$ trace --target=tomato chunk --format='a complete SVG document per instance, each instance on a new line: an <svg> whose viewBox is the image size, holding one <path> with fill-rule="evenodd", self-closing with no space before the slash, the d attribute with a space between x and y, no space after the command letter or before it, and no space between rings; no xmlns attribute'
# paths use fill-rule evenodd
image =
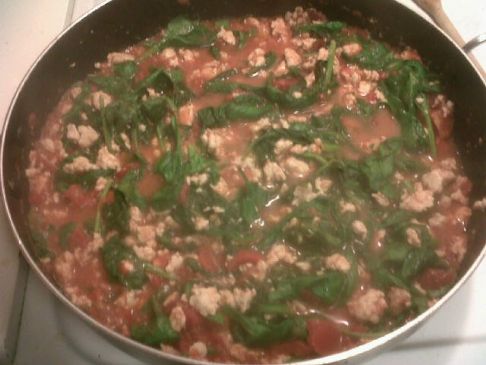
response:
<svg viewBox="0 0 486 365"><path fill-rule="evenodd" d="M96 206L96 192L90 192L85 190L79 185L73 184L64 192L64 196L72 205L80 208L91 207Z"/></svg>
<svg viewBox="0 0 486 365"><path fill-rule="evenodd" d="M249 249L245 249L237 252L233 258L228 264L228 268L231 270L236 270L239 266L247 263L256 264L260 261L263 260L263 255L257 251L255 250Z"/></svg>
<svg viewBox="0 0 486 365"><path fill-rule="evenodd" d="M324 320L313 319L308 321L307 325L308 331L308 342L315 352L321 355L326 355L338 352L342 349L343 336L334 323Z"/></svg>
<svg viewBox="0 0 486 365"><path fill-rule="evenodd" d="M215 273L220 271L222 266L223 261L221 255L216 254L210 245L201 245L198 250L198 259L200 264L204 270L211 273Z"/></svg>
<svg viewBox="0 0 486 365"><path fill-rule="evenodd" d="M443 288L444 286L452 284L455 281L456 277L455 273L451 270L439 269L434 268L430 268L425 270L418 280L419 284L426 290L437 290Z"/></svg>
<svg viewBox="0 0 486 365"><path fill-rule="evenodd" d="M86 246L90 240L90 237L82 226L78 225L72 232L69 238L69 246L73 248L79 247L81 248Z"/></svg>

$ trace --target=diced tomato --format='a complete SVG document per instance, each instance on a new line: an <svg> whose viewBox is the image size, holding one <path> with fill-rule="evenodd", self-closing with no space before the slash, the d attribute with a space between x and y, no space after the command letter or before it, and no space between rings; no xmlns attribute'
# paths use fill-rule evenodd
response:
<svg viewBox="0 0 486 365"><path fill-rule="evenodd" d="M452 284L456 278L455 272L451 270L432 268L427 268L421 275L418 280L421 287L427 290L437 290L443 288L444 286Z"/></svg>
<svg viewBox="0 0 486 365"><path fill-rule="evenodd" d="M201 245L198 250L198 258L199 262L203 269L211 273L215 273L220 271L223 263L222 256L215 253L210 245Z"/></svg>
<svg viewBox="0 0 486 365"><path fill-rule="evenodd" d="M69 246L72 248L78 248L76 247L82 248L86 246L90 240L90 236L88 235L83 227L79 225L77 225L75 229L72 232L69 238Z"/></svg>
<svg viewBox="0 0 486 365"><path fill-rule="evenodd" d="M72 184L64 193L64 197L69 200L70 203L74 206L81 208L91 207L96 206L97 202L97 193L94 191L92 192L84 190L80 185Z"/></svg>
<svg viewBox="0 0 486 365"><path fill-rule="evenodd" d="M164 279L157 275L149 273L148 276L149 281L152 286L157 288L161 286L165 279Z"/></svg>
<svg viewBox="0 0 486 365"><path fill-rule="evenodd" d="M190 281L194 279L195 275L194 271L189 267L185 265L183 265L176 270L178 278L180 282L185 282Z"/></svg>
<svg viewBox="0 0 486 365"><path fill-rule="evenodd" d="M457 151L455 145L450 143L450 139L443 139L439 137L436 138L437 148L437 160L440 160L448 158L455 158Z"/></svg>
<svg viewBox="0 0 486 365"><path fill-rule="evenodd" d="M249 249L245 249L237 252L233 258L228 264L228 269L233 271L234 270L235 270L240 266L247 263L256 264L260 261L263 260L263 255L257 251L255 250Z"/></svg>
<svg viewBox="0 0 486 365"><path fill-rule="evenodd" d="M161 254L160 254L153 260L153 264L159 267L164 268L165 268L169 261L170 257L170 253L166 252L165 252Z"/></svg>
<svg viewBox="0 0 486 365"><path fill-rule="evenodd" d="M39 206L46 200L46 196L45 192L30 191L29 196L29 203L33 206Z"/></svg>
<svg viewBox="0 0 486 365"><path fill-rule="evenodd" d="M281 90L287 90L289 89L296 84L298 80L295 78L282 78L275 81L275 87L276 87Z"/></svg>
<svg viewBox="0 0 486 365"><path fill-rule="evenodd" d="M314 351L320 355L326 355L338 352L342 349L342 342L343 338L342 334L331 321L314 319L308 321L307 325L308 331L308 343L314 350Z"/></svg>
<svg viewBox="0 0 486 365"><path fill-rule="evenodd" d="M466 195L466 196L471 192L472 188L472 182L468 179L464 179L461 183L459 187L464 195Z"/></svg>
<svg viewBox="0 0 486 365"><path fill-rule="evenodd" d="M180 303L180 304L184 312L186 319L186 327L189 328L195 328L203 326L205 322L205 318L195 309L189 305L183 302Z"/></svg>

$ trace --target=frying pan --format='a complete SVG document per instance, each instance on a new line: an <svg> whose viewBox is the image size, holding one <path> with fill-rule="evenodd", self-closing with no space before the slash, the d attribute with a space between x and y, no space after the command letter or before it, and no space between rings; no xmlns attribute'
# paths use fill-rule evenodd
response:
<svg viewBox="0 0 486 365"><path fill-rule="evenodd" d="M28 182L24 173L28 163L28 152L32 142L39 134L41 125L34 126L28 122L33 113L41 122L56 104L64 91L74 82L84 79L87 74L94 71L94 63L104 59L107 53L121 49L138 42L155 33L174 17L183 14L203 19L248 15L261 16L275 16L299 6L316 8L324 12L329 18L342 20L351 25L367 28L373 35L395 46L408 45L418 50L432 71L440 76L446 93L455 104L455 117L454 136L466 174L473 181L472 201L486 196L486 129L486 124L483 120L486 113L486 84L466 55L445 33L407 8L391 0L195 0L188 1L164 0L115 0L102 5L75 23L56 39L40 56L24 78L11 104L3 130L0 154L0 174L2 195L9 222L20 249L33 270L56 297L114 344L137 357L152 363L167 359L180 363L199 364L203 362L164 353L131 340L104 327L72 304L40 269L34 257L27 223L28 203ZM421 315L391 333L355 348L334 355L293 363L298 364L331 364L357 361L390 347L411 334L447 301L464 283L486 254L486 214L475 210L469 224L469 248L457 283L443 298Z"/></svg>

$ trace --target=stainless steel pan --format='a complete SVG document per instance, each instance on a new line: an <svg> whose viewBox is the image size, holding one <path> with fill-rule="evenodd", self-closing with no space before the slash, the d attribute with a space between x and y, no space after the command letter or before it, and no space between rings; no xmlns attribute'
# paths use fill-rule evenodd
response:
<svg viewBox="0 0 486 365"><path fill-rule="evenodd" d="M350 24L370 29L373 34L394 45L405 44L417 49L433 70L441 76L447 94L454 101L456 120L454 135L467 174L474 184L472 200L486 196L486 125L486 84L464 52L442 31L399 3L389 0L222 0L192 0L188 3L174 0L116 0L104 4L74 24L50 44L31 68L19 87L8 113L1 140L0 173L2 195L7 215L17 242L26 260L54 295L68 307L108 339L129 353L153 363L164 359L183 363L200 364L201 362L182 357L166 354L133 341L106 328L92 319L71 303L39 268L33 255L26 216L29 209L27 199L28 185L24 172L28 162L28 153L31 143L39 133L40 125L33 126L28 121L33 112L41 122L57 102L62 92L75 82L82 79L93 70L94 63L103 59L109 52L122 49L153 34L175 16L182 14L205 19L210 18L247 15L266 16L281 14L298 6L318 8L331 18L343 20ZM475 210L469 225L469 248L459 280L449 293L419 317L383 337L342 353L301 362L297 364L321 364L346 363L367 357L392 346L412 333L458 291L486 254L486 215Z"/></svg>

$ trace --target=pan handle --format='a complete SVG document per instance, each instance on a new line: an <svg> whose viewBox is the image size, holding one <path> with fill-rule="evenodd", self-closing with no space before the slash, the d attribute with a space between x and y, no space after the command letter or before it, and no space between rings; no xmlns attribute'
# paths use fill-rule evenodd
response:
<svg viewBox="0 0 486 365"><path fill-rule="evenodd" d="M475 49L477 47L486 42L486 32L475 37L469 41L462 47L465 52L468 53Z"/></svg>

